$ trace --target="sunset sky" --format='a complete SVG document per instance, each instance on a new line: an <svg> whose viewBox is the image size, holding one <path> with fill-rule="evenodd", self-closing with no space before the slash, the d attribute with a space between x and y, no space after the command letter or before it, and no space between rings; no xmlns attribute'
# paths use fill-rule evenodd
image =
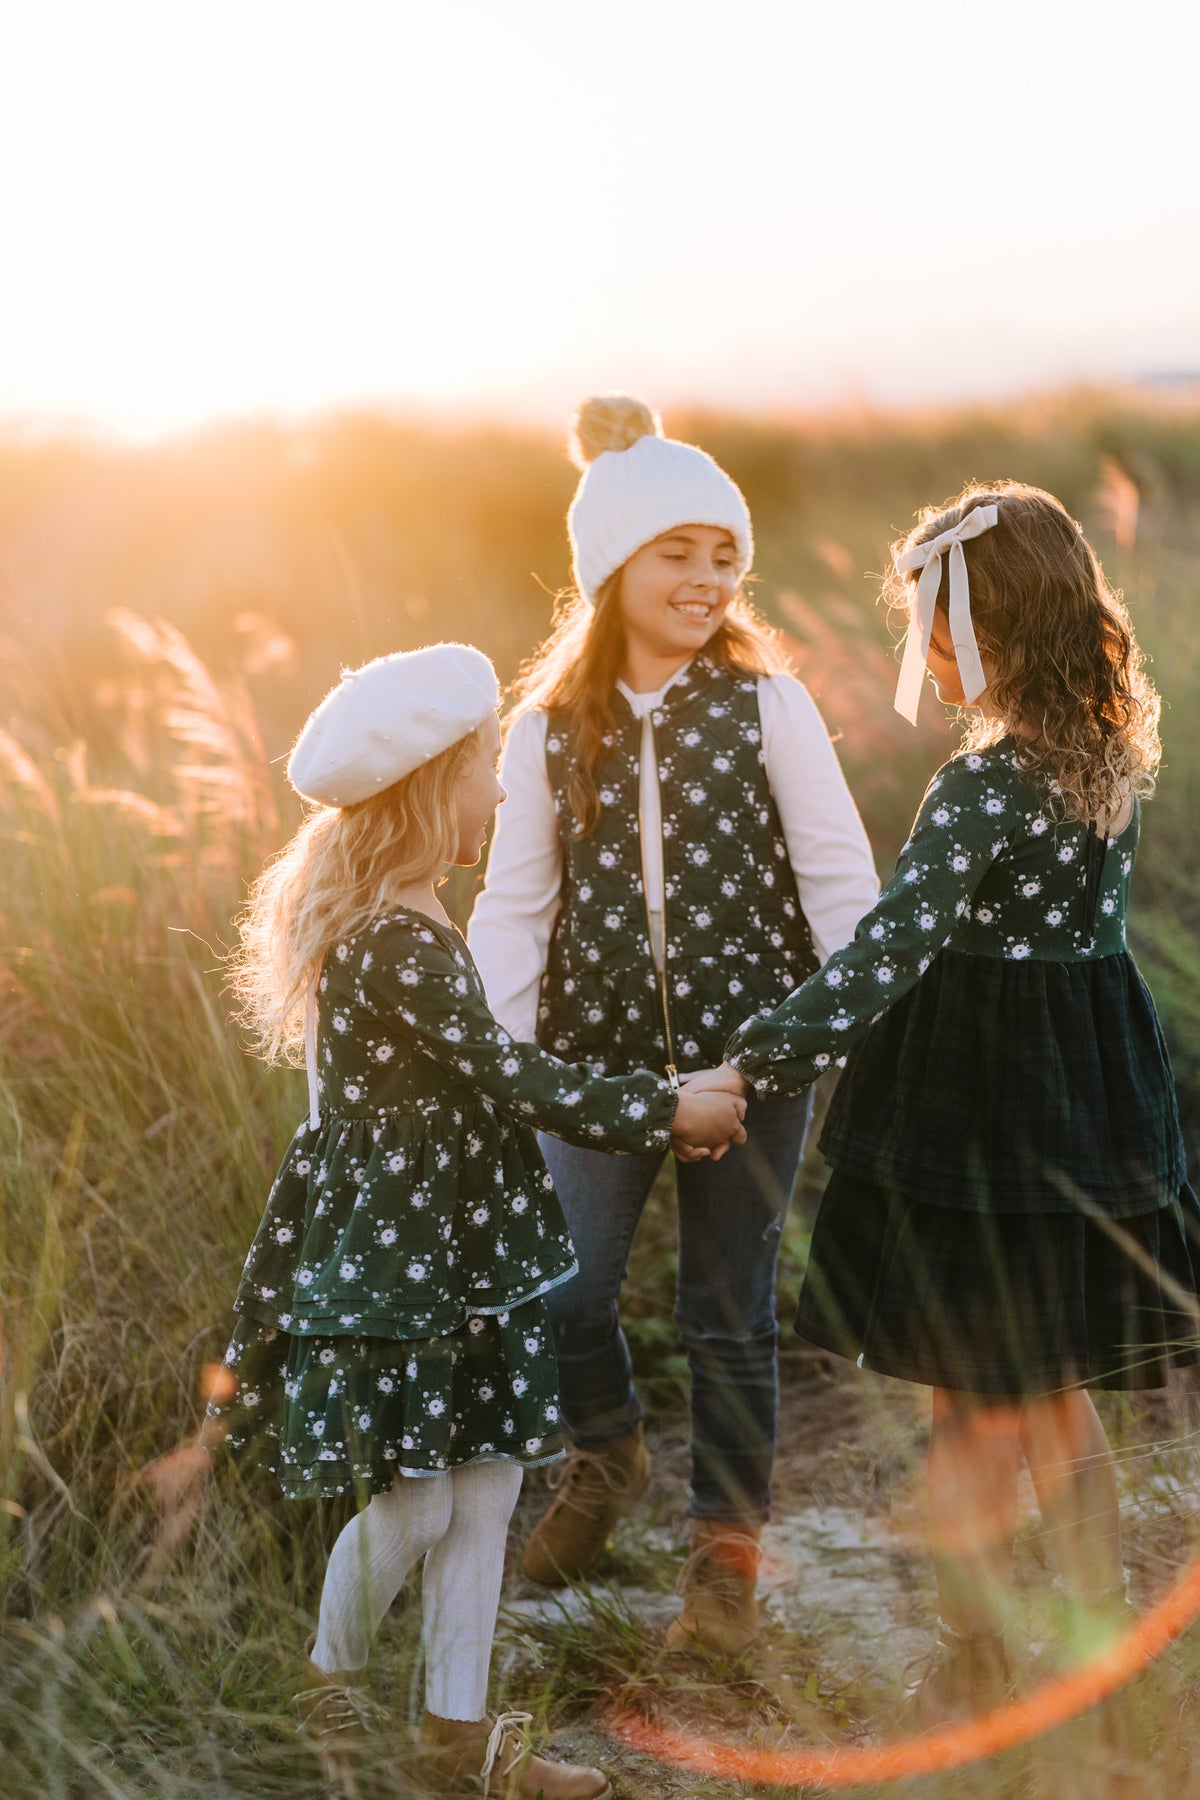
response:
<svg viewBox="0 0 1200 1800"><path fill-rule="evenodd" d="M1191 4L1029 3L706 4L706 0L489 0L213 0L185 6L178 0L35 0L0 23L0 419L71 419L141 437L234 413L298 413L351 402L551 420L592 388L637 387L665 405L688 399L757 408L940 401L1049 385L1200 369L1200 228L1195 121L1200 9Z"/></svg>

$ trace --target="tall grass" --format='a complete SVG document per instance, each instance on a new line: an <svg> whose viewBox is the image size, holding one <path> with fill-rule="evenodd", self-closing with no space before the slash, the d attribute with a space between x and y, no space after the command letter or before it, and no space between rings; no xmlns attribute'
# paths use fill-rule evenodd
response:
<svg viewBox="0 0 1200 1800"><path fill-rule="evenodd" d="M427 431L362 417L291 433L258 427L135 455L60 444L0 449L0 546L5 574L0 747L0 1352L0 1726L6 1795L253 1795L315 1791L315 1774L291 1734L285 1706L340 1507L285 1507L265 1483L222 1466L212 1493L165 1538L161 1503L173 1497L171 1452L193 1428L228 1329L228 1303L278 1155L302 1106L299 1078L249 1061L228 1026L219 965L246 882L296 819L276 764L308 707L347 661L444 635L480 642L509 676L548 623L549 593L568 579L561 521L573 478L554 445L533 436ZM954 742L935 706L915 736L889 710L895 662L866 577L917 507L973 478L1012 474L1050 486L1085 520L1130 603L1167 701L1163 793L1147 814L1135 900L1136 943L1168 1024L1190 1121L1200 1119L1200 961L1191 797L1200 789L1200 631L1193 593L1200 570L1200 420L1100 396L991 413L803 427L718 418L669 421L709 445L746 489L757 522L760 605L782 629L831 723L882 863L896 851L926 776ZM633 1277L640 1292L639 1354L665 1379L655 1393L668 1410L679 1389L669 1330L670 1244L661 1213ZM403 1632L385 1639L383 1669L403 1711L413 1662ZM386 1754L363 1791L412 1791ZM616 1614L592 1632L602 1656L621 1651ZM553 1722L571 1683L553 1680L544 1699ZM449 890L459 918L470 909L471 878ZM545 1641L534 1647L551 1670L572 1660ZM802 1218L788 1253L803 1258Z"/></svg>

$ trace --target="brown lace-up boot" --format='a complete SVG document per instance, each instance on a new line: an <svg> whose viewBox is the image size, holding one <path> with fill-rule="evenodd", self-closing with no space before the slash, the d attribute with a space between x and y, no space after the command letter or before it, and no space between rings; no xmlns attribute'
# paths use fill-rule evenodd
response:
<svg viewBox="0 0 1200 1800"><path fill-rule="evenodd" d="M691 1552L680 1573L676 1588L685 1601L681 1612L668 1628L665 1643L671 1651L703 1649L725 1656L741 1654L755 1638L758 1622L756 1587L760 1558L760 1526L754 1522L702 1519L695 1522L691 1542Z"/></svg>
<svg viewBox="0 0 1200 1800"><path fill-rule="evenodd" d="M587 1574L601 1555L618 1520L628 1511L645 1490L650 1477L650 1462L640 1422L633 1432L597 1450L588 1450L570 1445L566 1462L553 1468L548 1484L560 1491L531 1534L524 1551L523 1570L529 1579L553 1587L568 1584Z"/></svg>
<svg viewBox="0 0 1200 1800"><path fill-rule="evenodd" d="M389 1728L388 1714L372 1700L361 1685L366 1671L350 1671L325 1674L309 1661L300 1690L292 1697L298 1719L297 1732L313 1744L328 1792L352 1800L357 1800L359 1790L355 1770L356 1759Z"/></svg>
<svg viewBox="0 0 1200 1800"><path fill-rule="evenodd" d="M419 1759L422 1775L436 1777L439 1783L461 1783L463 1794L482 1795L484 1800L612 1800L613 1791L607 1777L598 1769L549 1760L535 1754L528 1745L526 1729L533 1715L521 1712L510 1712L476 1723L448 1720L426 1713L418 1735ZM447 1795L459 1790L446 1786Z"/></svg>
<svg viewBox="0 0 1200 1800"><path fill-rule="evenodd" d="M1012 1671L1000 1629L965 1635L953 1631L942 1622L935 1647L925 1662L920 1678L910 1690L903 1712L903 1722L910 1730L923 1731L961 1719L981 1716L1007 1705L1014 1695Z"/></svg>

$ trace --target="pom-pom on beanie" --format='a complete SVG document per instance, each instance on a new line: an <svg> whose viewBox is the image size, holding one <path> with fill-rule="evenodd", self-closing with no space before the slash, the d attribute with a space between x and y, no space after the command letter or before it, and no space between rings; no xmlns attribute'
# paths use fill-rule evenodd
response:
<svg viewBox="0 0 1200 1800"><path fill-rule="evenodd" d="M608 395L585 400L575 419L570 446L572 459L583 472L567 520L578 590L592 605L602 584L639 548L666 532L692 523L727 529L735 540L740 576L751 565L753 542L750 515L741 491L708 454L697 447L662 436L660 420L645 402L628 396Z"/></svg>
<svg viewBox="0 0 1200 1800"><path fill-rule="evenodd" d="M307 720L292 751L287 771L291 784L304 798L331 806L347 806L375 796L476 729L499 704L499 685L491 662L481 651L469 645L442 643L380 657L344 675Z"/></svg>

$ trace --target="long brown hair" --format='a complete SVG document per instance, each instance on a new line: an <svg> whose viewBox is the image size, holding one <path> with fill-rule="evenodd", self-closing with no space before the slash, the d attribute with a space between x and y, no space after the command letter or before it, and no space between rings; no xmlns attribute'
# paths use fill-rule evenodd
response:
<svg viewBox="0 0 1200 1800"><path fill-rule="evenodd" d="M478 745L478 728L379 794L351 806L313 808L283 850L270 861L251 889L247 906L236 922L241 941L229 960L231 986L238 1003L236 1017L248 1029L259 1052L269 1061L301 1062L304 1042L304 1001L327 950L389 910L402 890L434 878L454 857L459 846L455 790Z"/></svg>
<svg viewBox="0 0 1200 1800"><path fill-rule="evenodd" d="M912 581L894 568L897 556L953 527L977 506L997 504L997 524L963 545L969 572L971 614L981 653L995 665L987 696L999 719L968 715L965 748L979 750L1010 732L1017 735L1025 765L1041 772L1061 813L1081 820L1113 818L1130 795L1150 796L1162 752L1157 728L1161 701L1148 675L1123 600L1109 585L1081 527L1052 495L1024 483L1005 481L990 485L969 484L957 497L923 511L915 528L892 547L893 563L884 587L888 601L908 609ZM948 573L944 569L937 607L946 609Z"/></svg>
<svg viewBox="0 0 1200 1800"><path fill-rule="evenodd" d="M557 601L550 635L521 669L513 689L516 704L508 722L528 710L564 710L571 718L577 755L567 789L578 837L588 837L598 824L601 811L596 778L615 731L612 695L626 652L626 633L619 606L622 570L618 569L598 590L594 609L575 590L567 590ZM770 674L786 670L789 665L770 628L740 591L729 607L722 622L700 652L728 670L749 674Z"/></svg>

